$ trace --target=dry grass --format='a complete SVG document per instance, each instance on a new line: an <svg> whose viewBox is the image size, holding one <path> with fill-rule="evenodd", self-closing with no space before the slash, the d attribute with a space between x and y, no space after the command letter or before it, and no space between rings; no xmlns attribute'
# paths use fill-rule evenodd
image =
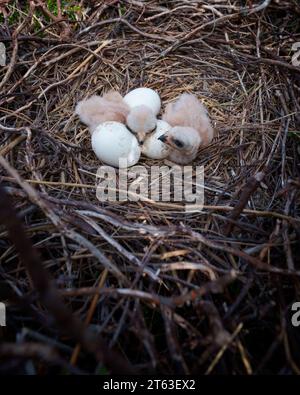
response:
<svg viewBox="0 0 300 395"><path fill-rule="evenodd" d="M251 1L128 1L80 2L80 7L67 15L58 8L54 11L36 1L25 9L21 1L3 9L9 18L16 9L19 14L2 25L0 33L8 53L8 65L1 69L0 120L1 184L9 195L24 225L25 233L3 193L2 218L8 228L0 228L0 273L3 283L0 299L8 303L8 328L0 328L0 357L2 370L34 374L121 371L173 373L242 374L287 374L300 372L299 333L290 324L290 310L292 302L299 301L299 244L300 220L297 202L299 195L299 177L300 69L291 63L291 45L300 39L298 1L263 1L264 9L251 8ZM77 100L114 88L125 94L128 90L142 85L158 89L164 104L183 92L192 92L202 98L209 109L218 135L209 147L201 150L194 165L205 165L205 206L202 213L186 214L180 204L147 202L100 203L95 196L95 175L99 164L90 148L90 135L73 113ZM57 289L74 315L69 317L60 303ZM43 268L54 278L57 288L48 292L49 280ZM82 322L98 335L91 340L82 326ZM142 164L149 166L158 162L142 158ZM38 252L39 259L31 251L28 238ZM67 334L61 329L69 328L72 318L76 321ZM29 359L35 362L31 365L24 364Z"/></svg>

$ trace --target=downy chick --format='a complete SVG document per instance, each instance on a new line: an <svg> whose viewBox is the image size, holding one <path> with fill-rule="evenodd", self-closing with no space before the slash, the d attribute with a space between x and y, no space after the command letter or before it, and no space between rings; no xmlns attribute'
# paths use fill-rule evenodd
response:
<svg viewBox="0 0 300 395"><path fill-rule="evenodd" d="M124 101L130 108L130 112L127 118L127 125L134 134L136 134L140 144L143 144L147 134L152 132L156 128L157 120L156 118L161 108L161 101L159 96L157 92L152 89L144 87L133 89L124 96Z"/></svg>
<svg viewBox="0 0 300 395"><path fill-rule="evenodd" d="M144 105L140 105L133 108L128 115L126 119L127 126L133 133L137 135L137 138L140 144L143 144L147 134L153 132L155 129L157 124L157 120L152 110L148 107Z"/></svg>
<svg viewBox="0 0 300 395"><path fill-rule="evenodd" d="M192 161L197 155L199 147L208 145L212 140L214 136L214 132L205 106L199 101L195 95L184 93L174 102L167 105L162 118L172 126L171 130L158 138L171 148L168 158L174 162L180 164L186 164Z"/></svg>
<svg viewBox="0 0 300 395"><path fill-rule="evenodd" d="M98 125L108 121L114 121L126 124L126 118L129 113L129 108L126 103L123 102L123 98L118 92L114 91L109 91L101 97L97 95L94 95L89 98L85 100L80 101L76 106L75 113L79 116L81 121L87 125L92 133Z"/></svg>

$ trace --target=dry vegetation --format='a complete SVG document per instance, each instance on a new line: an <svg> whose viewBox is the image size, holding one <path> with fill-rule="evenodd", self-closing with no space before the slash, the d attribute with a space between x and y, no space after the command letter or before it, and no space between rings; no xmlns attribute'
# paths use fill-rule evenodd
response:
<svg viewBox="0 0 300 395"><path fill-rule="evenodd" d="M300 331L290 325L290 305L300 299L299 284L300 269L299 254L300 219L298 206L299 180L300 68L292 65L292 45L299 40L300 7L297 0L270 1L202 0L139 1L135 0L62 2L30 1L0 1L2 11L0 37L7 49L7 65L1 68L0 95L0 222L0 300L8 304L7 328L0 328L0 368L2 373L45 374L127 372L234 374L300 374ZM143 85L158 89L165 104L183 92L193 92L203 99L210 111L218 135L209 147L201 150L194 165L205 165L205 206L202 213L186 214L182 205L173 203L133 202L100 203L95 197L95 174L99 165L91 150L89 133L73 113L77 100L113 88L124 94L130 89ZM142 164L149 166L157 162L142 158Z"/></svg>

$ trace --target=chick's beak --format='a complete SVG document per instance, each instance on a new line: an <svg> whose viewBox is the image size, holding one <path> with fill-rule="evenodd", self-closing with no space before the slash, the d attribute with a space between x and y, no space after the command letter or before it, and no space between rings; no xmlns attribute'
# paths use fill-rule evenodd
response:
<svg viewBox="0 0 300 395"><path fill-rule="evenodd" d="M137 134L137 138L140 145L143 145L146 135L144 132L138 132Z"/></svg>
<svg viewBox="0 0 300 395"><path fill-rule="evenodd" d="M166 143L168 139L168 136L165 134L161 135L159 138L158 136L158 140L159 140L164 143Z"/></svg>

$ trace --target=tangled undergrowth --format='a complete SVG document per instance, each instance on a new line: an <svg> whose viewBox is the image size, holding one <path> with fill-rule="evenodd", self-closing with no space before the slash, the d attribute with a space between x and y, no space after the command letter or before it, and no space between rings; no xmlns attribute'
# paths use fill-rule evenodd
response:
<svg viewBox="0 0 300 395"><path fill-rule="evenodd" d="M126 0L65 2L19 1L1 3L0 41L6 46L7 62L1 69L0 94L0 222L0 300L7 304L7 326L0 328L0 369L2 373L45 374L87 373L94 374L135 372L222 374L300 374L299 330L291 325L291 305L300 300L299 287L300 266L299 257L300 218L299 213L299 179L300 69L292 46L300 40L300 8L296 0L267 1L154 1ZM99 163L90 148L90 135L74 114L75 105L81 99L113 88L123 93L140 85L158 89L164 105L183 92L194 92L208 106L217 134L211 146L201 150L193 165L203 165L205 170L205 201L202 213L186 213L182 203L153 201L99 202L96 197L95 176ZM159 161L142 158L141 163L148 168Z"/></svg>

